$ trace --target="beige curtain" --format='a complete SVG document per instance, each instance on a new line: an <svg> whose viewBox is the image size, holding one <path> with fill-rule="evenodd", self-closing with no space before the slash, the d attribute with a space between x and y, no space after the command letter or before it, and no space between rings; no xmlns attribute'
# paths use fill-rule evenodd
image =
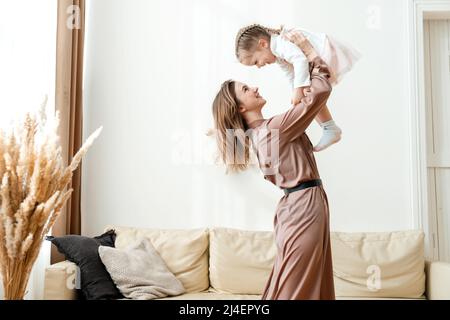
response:
<svg viewBox="0 0 450 320"><path fill-rule="evenodd" d="M82 144L82 100L83 56L85 21L85 0L58 0L57 31L55 107L60 113L60 134L64 160L69 163ZM81 164L74 174L72 182L73 193L51 231L54 236L60 236L68 234L81 234L81 226L80 197L81 189ZM63 260L64 256L58 253L52 245L51 262L54 263Z"/></svg>

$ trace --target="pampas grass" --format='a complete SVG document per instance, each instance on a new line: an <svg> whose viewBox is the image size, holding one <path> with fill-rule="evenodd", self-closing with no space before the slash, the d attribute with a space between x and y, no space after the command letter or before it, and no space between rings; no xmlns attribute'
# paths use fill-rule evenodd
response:
<svg viewBox="0 0 450 320"><path fill-rule="evenodd" d="M66 190L71 181L73 172L78 166L82 158L100 133L102 128L97 129L86 141L74 157L68 167L64 165L60 143L57 131L59 124L59 116L57 112L52 119L47 119L45 111L46 100L37 114L27 113L21 122L17 122L14 126L5 130L0 128L0 271L2 275L5 299L23 299L32 267L39 253L44 236L49 232L59 215L63 206L70 196L73 190Z"/></svg>

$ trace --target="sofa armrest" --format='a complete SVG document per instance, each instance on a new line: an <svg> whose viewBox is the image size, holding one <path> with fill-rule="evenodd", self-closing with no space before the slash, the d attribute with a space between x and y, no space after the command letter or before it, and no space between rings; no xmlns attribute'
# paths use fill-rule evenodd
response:
<svg viewBox="0 0 450 320"><path fill-rule="evenodd" d="M79 288L79 268L73 263L69 261L64 261L57 263L53 264L47 267L45 271L44 294L44 300L75 300L78 298L77 293L77 288Z"/></svg>
<svg viewBox="0 0 450 320"><path fill-rule="evenodd" d="M449 287L450 279L450 263L442 262L432 262L426 261L426 283L427 281L426 289L426 293L427 299L432 300L450 300L450 285Z"/></svg>

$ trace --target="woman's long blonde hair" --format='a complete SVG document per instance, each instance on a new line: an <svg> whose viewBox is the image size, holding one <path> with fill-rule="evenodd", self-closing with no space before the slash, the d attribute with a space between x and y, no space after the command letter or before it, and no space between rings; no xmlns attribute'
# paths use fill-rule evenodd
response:
<svg viewBox="0 0 450 320"><path fill-rule="evenodd" d="M235 81L231 80L227 80L222 85L213 102L212 109L215 124L216 138L217 143L221 160L225 163L227 169L226 172L237 173L241 171L245 171L249 166L250 162L250 153L251 143L250 138L244 134L249 129L239 110L239 102L236 96L235 89Z"/></svg>
<svg viewBox="0 0 450 320"><path fill-rule="evenodd" d="M242 28L237 32L235 43L235 54L239 61L243 53L249 54L253 53L257 46L259 39L263 38L267 40L270 40L271 35L280 34L283 28L281 25L279 29L274 29L263 26L259 24L253 24Z"/></svg>

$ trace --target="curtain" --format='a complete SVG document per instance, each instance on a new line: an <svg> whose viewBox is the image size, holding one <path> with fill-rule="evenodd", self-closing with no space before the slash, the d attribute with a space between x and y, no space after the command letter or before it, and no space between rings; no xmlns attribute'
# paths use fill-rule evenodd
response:
<svg viewBox="0 0 450 320"><path fill-rule="evenodd" d="M60 115L60 126L59 130L64 161L68 164L82 144L82 123L83 119L82 106L83 57L85 24L85 0L58 0L57 30L56 63L55 106ZM62 211L52 230L53 236L60 236L68 234L81 234L81 214L80 210L81 178L81 164L74 173L71 185L73 192L71 197ZM52 246L51 261L53 263L64 260L64 256Z"/></svg>

